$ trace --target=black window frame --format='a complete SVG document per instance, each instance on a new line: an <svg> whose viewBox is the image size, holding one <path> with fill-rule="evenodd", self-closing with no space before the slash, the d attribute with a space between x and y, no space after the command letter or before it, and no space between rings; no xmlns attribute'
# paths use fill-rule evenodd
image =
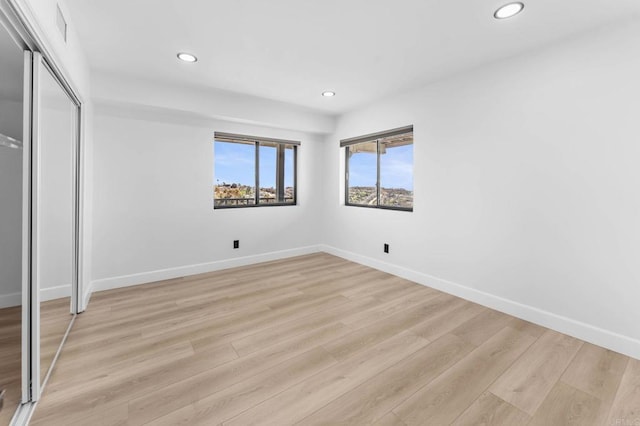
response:
<svg viewBox="0 0 640 426"><path fill-rule="evenodd" d="M216 201L223 200L234 200L238 202L241 200L252 200L251 198L241 199L216 199L214 189L213 204L214 210L223 209L231 209L253 207L297 206L298 197L297 191L298 187L298 147L302 144L298 141L288 140L234 134L219 132L214 132L214 142L234 143L254 145L255 159L255 167L254 171L255 183L255 191L253 200L253 204L246 203L241 204L217 205ZM260 198L260 145L268 145L272 146L276 144L276 196L277 202L261 202L259 201L267 198ZM285 153L288 146L292 146L293 156L293 202L285 202L281 200L286 200L284 183L285 177ZM214 154L214 177L215 175L215 152Z"/></svg>
<svg viewBox="0 0 640 426"><path fill-rule="evenodd" d="M340 148L345 147L345 191L344 196L345 206L358 207L413 212L413 197L411 207L405 207L381 205L380 202L381 189L380 182L380 145L382 139L389 137L413 133L413 125L383 131L357 137L346 139L340 141ZM349 162L350 158L349 154L350 146L365 143L376 143L376 205L361 204L357 204L349 202Z"/></svg>

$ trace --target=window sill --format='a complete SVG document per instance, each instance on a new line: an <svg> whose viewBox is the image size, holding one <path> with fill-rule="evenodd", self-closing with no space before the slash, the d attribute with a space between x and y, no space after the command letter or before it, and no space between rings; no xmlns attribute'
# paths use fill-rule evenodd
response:
<svg viewBox="0 0 640 426"><path fill-rule="evenodd" d="M413 212L413 207L409 208L402 207L386 206L382 206L364 205L345 203L344 205L348 207L359 207L373 209L386 210L390 210L408 212Z"/></svg>
<svg viewBox="0 0 640 426"><path fill-rule="evenodd" d="M297 206L297 203L267 203L263 204L242 205L224 206L215 206L214 204L213 210L239 209L246 208L269 207Z"/></svg>

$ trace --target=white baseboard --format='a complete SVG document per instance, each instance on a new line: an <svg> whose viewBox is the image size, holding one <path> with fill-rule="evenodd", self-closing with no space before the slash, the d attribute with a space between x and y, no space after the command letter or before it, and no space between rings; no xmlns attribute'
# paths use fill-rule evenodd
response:
<svg viewBox="0 0 640 426"><path fill-rule="evenodd" d="M85 287L85 292L82 298L82 304L79 308L79 312L84 312L89 304L93 291L93 283L91 282Z"/></svg>
<svg viewBox="0 0 640 426"><path fill-rule="evenodd" d="M42 302L71 296L71 285L63 285L60 286L43 289L40 294ZM9 307L20 306L22 303L22 292L0 295L0 309Z"/></svg>
<svg viewBox="0 0 640 426"><path fill-rule="evenodd" d="M468 300L513 316L580 339L594 344L635 358L640 360L640 340L626 336L557 314L507 299L413 270L365 256L326 245L319 245L321 251L389 273L444 292Z"/></svg>
<svg viewBox="0 0 640 426"><path fill-rule="evenodd" d="M20 292L17 293L3 294L0 295L0 309L9 307L20 306L22 303L22 296Z"/></svg>
<svg viewBox="0 0 640 426"><path fill-rule="evenodd" d="M41 301L46 301L69 297L71 296L71 284L66 284L68 285L64 285L42 289L40 292Z"/></svg>
<svg viewBox="0 0 640 426"><path fill-rule="evenodd" d="M62 299L64 297L71 297L71 284L64 285L60 285L56 287L43 288L40 292L40 300L44 302L48 300Z"/></svg>
<svg viewBox="0 0 640 426"><path fill-rule="evenodd" d="M635 358L640 360L640 341L636 339L607 330L557 314L481 291L420 272L326 245L317 245L224 260L115 277L91 281L84 296L85 309L88 305L92 292L112 289L192 275L313 253L321 251L386 272L502 312L513 316L557 331Z"/></svg>
<svg viewBox="0 0 640 426"><path fill-rule="evenodd" d="M319 252L319 246L310 246L235 258L205 263L171 268L110 278L96 280L91 282L85 296L85 307L87 307L89 299L93 291L100 291L171 279L215 271L225 269L297 256Z"/></svg>

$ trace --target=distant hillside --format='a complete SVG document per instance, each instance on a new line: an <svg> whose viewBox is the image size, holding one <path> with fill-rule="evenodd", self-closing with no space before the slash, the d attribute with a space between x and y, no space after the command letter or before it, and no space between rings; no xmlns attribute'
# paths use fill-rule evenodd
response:
<svg viewBox="0 0 640 426"><path fill-rule="evenodd" d="M253 186L244 185L235 183L231 184L223 183L224 184L214 186L214 200L237 199L242 199L253 200L255 197L255 190ZM260 192L259 195L262 202L275 202L276 198L276 188L272 187L260 188ZM293 201L294 193L294 187L285 187L285 201Z"/></svg>
<svg viewBox="0 0 640 426"><path fill-rule="evenodd" d="M413 207L413 191L400 188L381 188L380 195L380 204L385 206L400 207ZM376 205L376 187L367 187L355 186L353 187L349 187L349 202L353 204L368 205Z"/></svg>

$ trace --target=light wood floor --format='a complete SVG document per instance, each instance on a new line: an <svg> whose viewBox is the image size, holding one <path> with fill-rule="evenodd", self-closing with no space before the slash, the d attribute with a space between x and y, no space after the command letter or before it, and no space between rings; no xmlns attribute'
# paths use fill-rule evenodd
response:
<svg viewBox="0 0 640 426"><path fill-rule="evenodd" d="M21 306L8 308L0 309L0 389L6 389L4 406L0 412L0 426L8 425L21 400L21 328L22 320ZM44 378L59 347L71 319L70 310L70 298L63 298L41 303L41 376Z"/></svg>
<svg viewBox="0 0 640 426"><path fill-rule="evenodd" d="M77 319L33 419L33 425L160 425L195 424L210 425L287 424L468 425L476 424L533 425L607 425L630 424L640 416L640 365L639 361L410 282L330 255L318 254L94 294L88 310Z"/></svg>
<svg viewBox="0 0 640 426"><path fill-rule="evenodd" d="M0 411L0 425L8 425L14 413L20 402L21 392L21 307L12 307L8 308L0 309L0 390L5 389L6 392L3 407Z"/></svg>
<svg viewBox="0 0 640 426"><path fill-rule="evenodd" d="M40 369L41 383L43 382L47 374L67 330L72 317L70 313L70 307L71 297L63 298L41 302L40 313L40 331L41 335L40 358Z"/></svg>

